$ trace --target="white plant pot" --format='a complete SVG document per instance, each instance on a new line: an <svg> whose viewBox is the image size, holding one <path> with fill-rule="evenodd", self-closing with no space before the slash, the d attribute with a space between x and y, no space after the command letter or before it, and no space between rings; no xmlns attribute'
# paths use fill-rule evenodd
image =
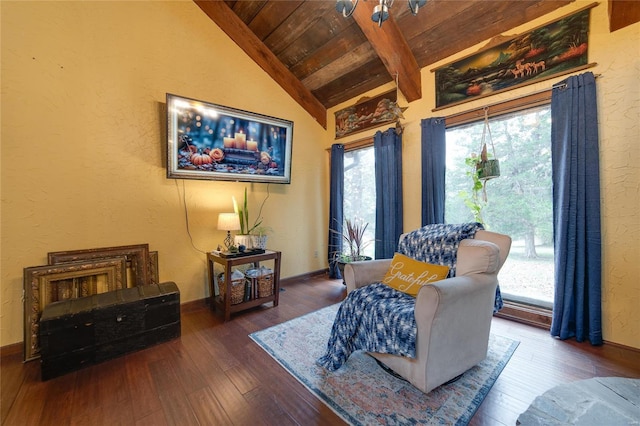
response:
<svg viewBox="0 0 640 426"><path fill-rule="evenodd" d="M252 235L245 235L239 234L241 235L235 235L234 240L234 244L237 248L238 247L243 244L246 248L250 248L253 247Z"/></svg>
<svg viewBox="0 0 640 426"><path fill-rule="evenodd" d="M266 235L253 235L252 237L252 241L253 247L262 249L266 249L267 242L268 236Z"/></svg>

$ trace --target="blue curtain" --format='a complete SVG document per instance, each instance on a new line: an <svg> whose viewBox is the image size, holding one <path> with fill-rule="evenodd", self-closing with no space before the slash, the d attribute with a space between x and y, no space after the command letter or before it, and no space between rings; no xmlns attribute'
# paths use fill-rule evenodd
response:
<svg viewBox="0 0 640 426"><path fill-rule="evenodd" d="M396 132L393 127L383 133L379 131L374 136L375 171L376 183L376 206L375 255L376 259L392 258L396 250L399 237L403 229L403 206L402 183L402 138Z"/></svg>
<svg viewBox="0 0 640 426"><path fill-rule="evenodd" d="M330 193L328 245L329 278L342 279L342 277L335 260L336 254L342 251L343 204L344 186L344 145L340 144L334 144L331 149L330 182Z"/></svg>
<svg viewBox="0 0 640 426"><path fill-rule="evenodd" d="M445 179L446 157L446 131L444 118L430 118L421 120L421 126L422 130L421 137L422 175L422 226L433 224L445 223Z"/></svg>
<svg viewBox="0 0 640 426"><path fill-rule="evenodd" d="M601 249L599 151L595 77L591 72L577 76L573 76L553 87L551 104L552 124L552 163L553 183L555 266L555 296L551 330L551 335L563 339L574 337L579 342L589 339L592 345L602 345L601 310Z"/></svg>

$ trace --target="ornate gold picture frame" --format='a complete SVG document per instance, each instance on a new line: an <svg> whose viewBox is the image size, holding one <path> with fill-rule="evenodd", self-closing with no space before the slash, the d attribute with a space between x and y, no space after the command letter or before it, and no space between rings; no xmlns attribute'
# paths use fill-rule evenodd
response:
<svg viewBox="0 0 640 426"><path fill-rule="evenodd" d="M127 259L123 256L117 257L72 262L56 265L49 265L24 268L24 361L35 359L39 356L39 344L38 337L40 316L45 306L53 302L121 289L126 287L126 267Z"/></svg>
<svg viewBox="0 0 640 426"><path fill-rule="evenodd" d="M149 263L148 267L149 281L149 285L159 284L159 276L158 255L158 251L149 251Z"/></svg>
<svg viewBox="0 0 640 426"><path fill-rule="evenodd" d="M150 260L148 244L140 244L136 245L98 248L91 249L53 252L48 253L48 263L51 265L60 264L73 261L109 258L124 256L127 261L127 287L130 287L150 284L149 270Z"/></svg>

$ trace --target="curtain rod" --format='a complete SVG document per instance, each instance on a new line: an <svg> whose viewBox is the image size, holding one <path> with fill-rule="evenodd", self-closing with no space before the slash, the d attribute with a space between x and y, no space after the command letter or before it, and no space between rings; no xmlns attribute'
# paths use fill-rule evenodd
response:
<svg viewBox="0 0 640 426"><path fill-rule="evenodd" d="M552 89L562 89L567 87L567 83L565 81L566 79L564 80L553 85L552 84ZM602 76L602 74L594 74L594 78L596 79Z"/></svg>
<svg viewBox="0 0 640 426"><path fill-rule="evenodd" d="M374 136L364 138L342 144L344 147L345 152L369 146L373 146L374 142ZM326 147L326 151L331 152L331 147L327 148ZM338 141L334 143L339 143Z"/></svg>
<svg viewBox="0 0 640 426"><path fill-rule="evenodd" d="M503 101L498 102L447 116L445 118L446 127L451 127L476 121L484 116L486 108L488 111L488 116L493 117L534 107L544 105L550 103L552 90L553 88L562 87L562 81L558 84L550 88L537 91L529 94ZM601 74L594 74L597 79L602 76Z"/></svg>

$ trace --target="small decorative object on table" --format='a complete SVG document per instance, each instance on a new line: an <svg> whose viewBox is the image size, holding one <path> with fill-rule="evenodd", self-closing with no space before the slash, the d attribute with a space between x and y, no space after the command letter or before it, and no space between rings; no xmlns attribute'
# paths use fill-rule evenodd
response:
<svg viewBox="0 0 640 426"><path fill-rule="evenodd" d="M229 250L232 245L232 240L230 231L240 230L240 221L237 213L219 213L218 218L217 229L220 230L227 231L227 235L224 241L225 247Z"/></svg>

